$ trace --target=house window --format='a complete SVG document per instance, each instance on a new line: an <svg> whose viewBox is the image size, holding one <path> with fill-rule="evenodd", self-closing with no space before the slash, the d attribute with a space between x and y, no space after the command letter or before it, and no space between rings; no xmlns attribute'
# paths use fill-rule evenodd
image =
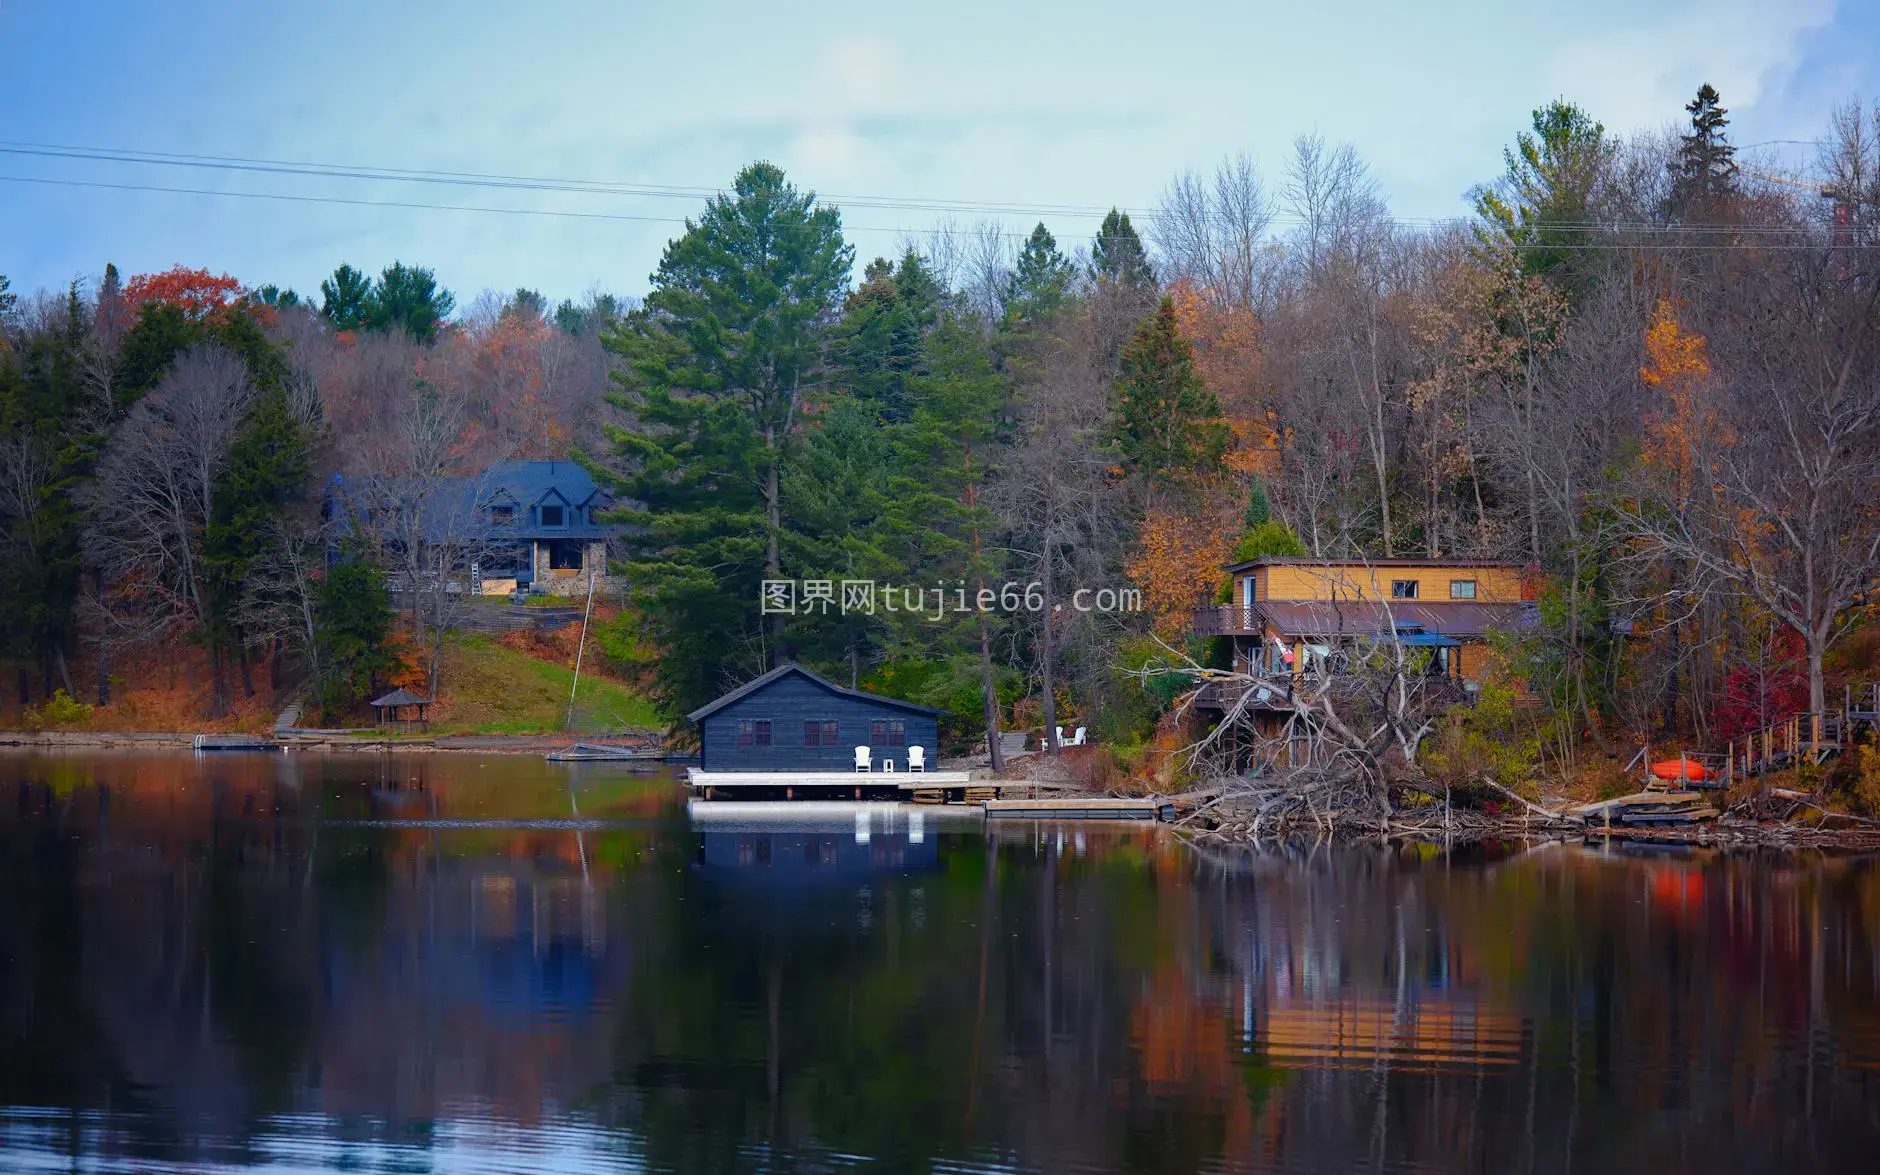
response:
<svg viewBox="0 0 1880 1175"><path fill-rule="evenodd" d="M738 720L738 743L742 746L753 745L754 733L754 724L752 720Z"/></svg>
<svg viewBox="0 0 1880 1175"><path fill-rule="evenodd" d="M811 720L803 723L803 746L808 747L833 747L837 745L838 735L838 723L834 720L819 721Z"/></svg>
<svg viewBox="0 0 1880 1175"><path fill-rule="evenodd" d="M1474 600L1477 595L1477 581L1473 579L1458 579L1450 581L1450 598L1461 600Z"/></svg>
<svg viewBox="0 0 1880 1175"><path fill-rule="evenodd" d="M565 518L565 507L561 505L544 505L540 507L541 525L545 527L562 527L566 525Z"/></svg>
<svg viewBox="0 0 1880 1175"><path fill-rule="evenodd" d="M515 507L510 505L491 506L490 511L492 522L499 524L507 524L513 522L515 514Z"/></svg>
<svg viewBox="0 0 1880 1175"><path fill-rule="evenodd" d="M874 720L871 725L871 741L874 746L902 747L906 746L906 730L904 720Z"/></svg>
<svg viewBox="0 0 1880 1175"><path fill-rule="evenodd" d="M1391 585L1391 598L1399 600L1413 600L1419 598L1419 581L1412 579L1392 580Z"/></svg>
<svg viewBox="0 0 1880 1175"><path fill-rule="evenodd" d="M772 741L772 724L770 720L754 720L755 744L759 746L770 746Z"/></svg>
<svg viewBox="0 0 1880 1175"><path fill-rule="evenodd" d="M772 724L770 720L740 720L738 726L738 744L744 746L771 746Z"/></svg>

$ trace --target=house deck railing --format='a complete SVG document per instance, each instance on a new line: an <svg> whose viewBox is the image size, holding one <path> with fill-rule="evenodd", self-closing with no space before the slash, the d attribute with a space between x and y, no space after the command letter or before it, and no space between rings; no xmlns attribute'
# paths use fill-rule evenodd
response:
<svg viewBox="0 0 1880 1175"><path fill-rule="evenodd" d="M1262 620L1257 608L1253 606L1228 604L1200 606L1194 609L1193 624L1196 635L1206 637L1240 635L1258 635L1262 630Z"/></svg>

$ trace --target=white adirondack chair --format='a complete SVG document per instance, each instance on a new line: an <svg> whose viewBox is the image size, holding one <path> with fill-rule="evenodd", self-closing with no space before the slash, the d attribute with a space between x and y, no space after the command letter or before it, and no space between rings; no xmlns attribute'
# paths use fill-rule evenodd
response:
<svg viewBox="0 0 1880 1175"><path fill-rule="evenodd" d="M1073 735L1067 745L1074 746L1081 746L1085 744L1086 738L1086 728L1081 726L1076 727Z"/></svg>
<svg viewBox="0 0 1880 1175"><path fill-rule="evenodd" d="M871 771L871 747L864 745L859 745L854 748L854 755L855 771L859 773L866 773Z"/></svg>
<svg viewBox="0 0 1880 1175"><path fill-rule="evenodd" d="M918 745L910 745L907 749L908 772L924 772L924 748Z"/></svg>

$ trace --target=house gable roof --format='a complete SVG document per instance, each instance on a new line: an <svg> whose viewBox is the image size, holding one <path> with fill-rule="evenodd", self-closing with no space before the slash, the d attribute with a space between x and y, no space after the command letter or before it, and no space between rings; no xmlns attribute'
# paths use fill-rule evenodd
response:
<svg viewBox="0 0 1880 1175"><path fill-rule="evenodd" d="M835 695L874 703L911 712L938 716L943 711L915 703L840 686L794 662L789 662L752 680L685 716L687 720L695 724L732 703L750 695L787 676L799 675Z"/></svg>

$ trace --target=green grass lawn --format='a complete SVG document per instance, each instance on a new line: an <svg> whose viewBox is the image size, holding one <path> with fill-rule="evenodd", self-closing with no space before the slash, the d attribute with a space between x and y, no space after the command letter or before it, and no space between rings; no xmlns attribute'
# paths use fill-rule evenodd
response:
<svg viewBox="0 0 1880 1175"><path fill-rule="evenodd" d="M572 672L560 666L536 660L482 636L464 636L445 651L442 669L442 712L433 726L434 733L520 734L549 733L570 729L579 734L600 734L632 727L661 729L664 725L649 701L628 686L584 673L577 694L572 729L566 723Z"/></svg>

